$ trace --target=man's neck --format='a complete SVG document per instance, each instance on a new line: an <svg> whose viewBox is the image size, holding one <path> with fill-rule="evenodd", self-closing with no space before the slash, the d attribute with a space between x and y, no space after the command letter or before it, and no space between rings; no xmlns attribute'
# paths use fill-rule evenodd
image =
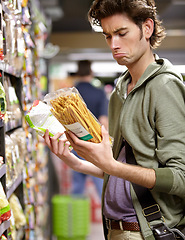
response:
<svg viewBox="0 0 185 240"><path fill-rule="evenodd" d="M92 80L92 76L90 75L86 75L88 76L82 76L84 77L80 76L79 75L78 80L81 82L86 82L90 83Z"/></svg>
<svg viewBox="0 0 185 240"><path fill-rule="evenodd" d="M151 63L155 61L155 58L152 52L152 50L149 54L144 56L137 61L138 62L132 65L128 66L127 67L132 79L130 83L130 86L132 86L132 89L136 84L137 82L141 77L144 73L147 68Z"/></svg>

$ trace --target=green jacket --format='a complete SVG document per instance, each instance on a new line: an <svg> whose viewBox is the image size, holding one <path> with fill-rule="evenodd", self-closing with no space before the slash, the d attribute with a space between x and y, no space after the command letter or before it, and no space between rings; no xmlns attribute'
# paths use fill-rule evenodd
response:
<svg viewBox="0 0 185 240"><path fill-rule="evenodd" d="M138 165L148 168L154 169L156 173L156 182L155 186L151 191L154 198L159 205L167 225L171 227L181 224L185 225L185 219L184 215L185 209L185 86L182 81L182 77L174 68L168 60L159 59L154 63L150 64L134 88L125 99L125 95L130 77L128 70L119 78L110 100L109 107L109 131L114 140L113 149L114 158L117 159L121 147L122 139L125 138L132 148ZM146 240L154 240L152 232L147 223L142 213L142 210L132 187L131 192L132 199L139 221L143 235ZM102 198L102 209L105 190L109 176L105 173L104 184L104 188Z"/></svg>

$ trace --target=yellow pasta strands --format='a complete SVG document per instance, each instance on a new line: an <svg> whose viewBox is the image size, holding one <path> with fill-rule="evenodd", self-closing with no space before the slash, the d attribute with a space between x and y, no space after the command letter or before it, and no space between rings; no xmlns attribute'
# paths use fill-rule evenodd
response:
<svg viewBox="0 0 185 240"><path fill-rule="evenodd" d="M70 125L76 123L80 123L83 128L93 137L87 141L97 143L101 142L102 139L101 134L101 126L99 123L86 106L86 105L82 99L81 99L80 95L75 93L71 93L70 95L60 96L52 100L49 101L52 106L51 112L66 129L68 129L65 125Z"/></svg>

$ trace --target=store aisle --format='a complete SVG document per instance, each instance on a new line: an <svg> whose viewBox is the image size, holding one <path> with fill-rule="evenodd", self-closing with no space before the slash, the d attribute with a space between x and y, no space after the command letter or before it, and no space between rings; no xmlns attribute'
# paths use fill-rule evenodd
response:
<svg viewBox="0 0 185 240"><path fill-rule="evenodd" d="M91 223L91 227L90 234L87 239L88 240L104 240L103 230L103 226L102 223Z"/></svg>
<svg viewBox="0 0 185 240"><path fill-rule="evenodd" d="M102 223L91 223L91 226L90 233L86 240L104 240L103 230L103 226ZM53 236L52 239L53 240L57 240L57 238Z"/></svg>

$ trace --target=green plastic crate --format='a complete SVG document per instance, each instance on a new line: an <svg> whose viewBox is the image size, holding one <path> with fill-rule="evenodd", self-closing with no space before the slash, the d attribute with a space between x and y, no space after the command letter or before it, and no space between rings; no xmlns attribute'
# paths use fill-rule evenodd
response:
<svg viewBox="0 0 185 240"><path fill-rule="evenodd" d="M61 195L55 195L52 199L52 213L53 229L53 233L56 237L57 235L58 240L85 240L85 237L89 234L90 226L90 200L82 196L74 197L75 196Z"/></svg>
<svg viewBox="0 0 185 240"><path fill-rule="evenodd" d="M71 238L67 237L69 238L61 237L57 237L57 240L84 240L88 239L84 236L82 237L69 237Z"/></svg>

